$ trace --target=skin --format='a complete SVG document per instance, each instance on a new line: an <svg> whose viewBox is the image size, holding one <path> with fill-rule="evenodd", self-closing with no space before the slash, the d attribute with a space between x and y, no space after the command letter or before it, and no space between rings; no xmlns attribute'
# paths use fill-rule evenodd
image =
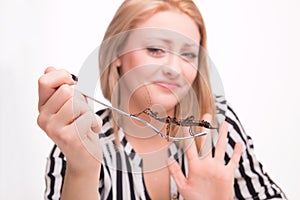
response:
<svg viewBox="0 0 300 200"><path fill-rule="evenodd" d="M191 39L187 41L180 37L176 38L168 35L171 41L168 46L163 44L160 48L161 43L152 42L159 45L155 51L149 51L148 46L143 46L143 41L140 42L141 49L129 52L120 57L117 62L121 69L121 76L129 76L128 81L124 80L125 90L132 95L127 109L123 104L123 108L129 110L130 113L135 113L149 106L145 104L145 94L149 94L151 99L152 104L160 104L168 115L172 116L174 111L173 109L180 99L180 95L176 95L176 91L170 90L167 85L161 85L156 83L154 78L150 79L147 77L162 77L169 83L177 83L184 80L181 86L184 90L184 85L191 86L196 76L195 59L177 56L179 55L190 55L188 53L195 53L193 48L184 48L192 41L198 45L201 39L197 26L193 20L185 14L174 11L165 11L156 14L136 27L140 29L144 29L152 27L170 30L190 38ZM228 130L227 124L223 124L220 132L222 136L217 146L217 152L214 158L210 155L201 161L198 157L197 150L194 141L187 146L187 155L189 163L189 179L185 178L177 162L170 162L168 169L163 165L162 161L167 159L167 153L163 151L169 144L156 135L145 140L126 134L128 140L136 151L143 157L145 163L160 163L161 168L157 170L153 169L147 172L144 170L145 183L150 196L154 199L169 199L169 176L173 175L181 195L186 199L233 199L233 185L234 175L241 153L241 144L237 145L230 163L224 167L224 158L226 146L226 138ZM136 77L141 77L141 82L147 80L148 84L136 90L131 84ZM139 43L139 34L133 33L133 37L129 38L127 50L137 45L132 45L131 43ZM163 51L164 47L168 47L174 54ZM209 119L210 117L207 113L202 119ZM151 160L150 154L155 155ZM147 37L144 32L142 37ZM161 66L155 69L155 65ZM155 35L156 32L148 34ZM130 76L131 72L134 76ZM221 191L216 194L216 191ZM146 65L146 67L139 67Z"/></svg>
<svg viewBox="0 0 300 200"><path fill-rule="evenodd" d="M69 72L62 70L57 70L52 67L48 67L43 75L39 78L39 101L38 110L39 108L38 124L53 141L54 141L64 154L68 160L65 179L61 199L98 199L98 184L101 167L101 163L92 156L91 155L82 144L80 137L92 143L96 143L89 135L99 131L101 128L102 122L100 118L96 116L88 106L83 96L74 93L74 89L72 87L75 83L72 79Z"/></svg>
<svg viewBox="0 0 300 200"><path fill-rule="evenodd" d="M123 109L135 114L150 105L145 105L145 95L149 96L146 103L157 104L161 105L169 115L173 115L173 110L175 106L187 92L194 80L197 74L197 68L196 70L198 51L198 44L200 40L200 36L197 25L185 14L174 12L159 12L137 26L138 30L132 32L123 51L124 53L117 61L121 73L123 90L122 95L127 94L130 99L129 105L123 105ZM177 23L170 23L170 19L178 20ZM156 29L147 30L147 28L156 28ZM169 100L165 104L165 99ZM189 45L193 45L191 48ZM127 99L122 97L121 99Z"/></svg>
<svg viewBox="0 0 300 200"><path fill-rule="evenodd" d="M67 158L68 162L65 180L62 193L62 199L98 199L98 180L101 169L101 163L85 149L80 138L92 144L98 142L91 136L101 129L102 122L89 108L83 96L77 94L71 86L75 84L66 70L58 70L49 66L39 80L39 109L38 124L58 146ZM151 163L153 158L148 158L144 155L159 153L164 164L160 163L163 167L157 170L144 173L146 187L152 199L170 199L170 175L174 178L180 193L185 199L203 199L207 200L214 199L225 200L233 198L233 189L234 173L237 167L242 151L241 143L236 144L231 160L225 167L224 158L227 142L228 125L224 123L220 130L220 136L216 148L215 157L209 155L204 158L199 159L195 143L191 142L185 144L189 170L188 179L184 176L178 163L170 160L166 166L167 155L165 150L169 143L156 135L145 140L126 134L127 139L138 154L144 158L144 164ZM145 48L140 50L126 53L119 58L116 62L120 68L123 78L139 66L147 64L159 64L167 67L151 69L149 73L157 77L162 77L172 83L180 79L185 83L174 89L172 86L151 81L137 90L132 91L137 85L131 85L130 78L124 80L125 85L122 91L132 94L127 104L122 103L132 114L145 106L145 90L150 95L152 104L160 104L166 113L172 114L174 107L180 99L180 95L184 94L185 89L184 85L191 85L197 75L191 60L171 54L154 51ZM176 11L163 11L155 14L139 25L138 28L154 27L172 30L188 37L199 44L201 38L196 25L191 17ZM186 52L184 48L185 42L174 43L172 49L180 54ZM202 119L209 119L210 115L204 115ZM94 154L101 154L100 151Z"/></svg>

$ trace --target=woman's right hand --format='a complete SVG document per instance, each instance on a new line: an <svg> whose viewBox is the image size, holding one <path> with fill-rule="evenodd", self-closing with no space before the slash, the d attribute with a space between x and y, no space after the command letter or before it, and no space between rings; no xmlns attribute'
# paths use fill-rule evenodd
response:
<svg viewBox="0 0 300 200"><path fill-rule="evenodd" d="M48 67L43 75L39 78L39 99L38 110L39 108L38 124L54 142L57 145L67 158L68 166L67 164L68 173L83 174L87 171L100 170L102 154L97 133L100 131L102 125L102 121L99 116L95 115L88 105L85 98L72 87L75 83L70 73L64 70L57 70L52 67Z"/></svg>

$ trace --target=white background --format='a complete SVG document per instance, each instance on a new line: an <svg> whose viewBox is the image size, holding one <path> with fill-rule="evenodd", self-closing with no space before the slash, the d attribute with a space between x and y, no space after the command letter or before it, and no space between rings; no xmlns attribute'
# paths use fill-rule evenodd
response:
<svg viewBox="0 0 300 200"><path fill-rule="evenodd" d="M248 134L252 136L257 156L276 183L280 185L290 199L299 199L300 161L299 157L300 149L298 124L300 119L299 66L299 32L300 4L297 0L225 0L207 1L201 0L197 2L206 22L208 33L208 40L209 52L221 75L225 89L227 98L233 106L244 126ZM121 0L107 1L74 1L0 0L0 90L1 94L0 103L0 199L27 199L34 200L43 198L44 184L44 174L46 158L53 143L36 125L37 111L37 81L46 66L52 65L58 68L65 68L76 74L84 60L100 43L105 30Z"/></svg>

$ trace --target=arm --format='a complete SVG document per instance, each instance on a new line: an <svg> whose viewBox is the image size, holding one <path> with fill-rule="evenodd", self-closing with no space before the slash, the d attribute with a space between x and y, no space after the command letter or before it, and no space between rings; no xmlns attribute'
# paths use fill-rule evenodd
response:
<svg viewBox="0 0 300 200"><path fill-rule="evenodd" d="M61 199L62 192L63 190L65 195L69 193L75 195L74 199L78 198L80 194L89 193L85 196L87 197L92 194L97 195L99 194L94 192L97 191L99 186L99 181L103 180L104 176L99 178L99 174L93 174L91 169L90 176L85 178L83 176L71 177L67 178L69 173L67 167L67 163L66 158L59 148L55 144L47 160L45 175L45 179L46 187L44 195L44 199ZM101 172L102 167L101 165L100 170ZM90 183L90 186L86 185ZM93 199L97 199L94 196ZM84 199L86 198L81 198Z"/></svg>
<svg viewBox="0 0 300 200"><path fill-rule="evenodd" d="M219 130L219 137L216 145L214 154L211 152L202 158L199 157L197 148L194 140L185 142L186 153L188 165L188 176L186 177L183 173L181 168L177 162L169 162L169 170L176 183L179 192L184 199L214 200L216 199L221 200L232 200L234 195L233 187L234 183L234 174L237 168L242 152L242 143L237 143L234 147L233 153L228 163L224 166L224 158L226 147L226 142L228 131L228 123L224 122Z"/></svg>
<svg viewBox="0 0 300 200"><path fill-rule="evenodd" d="M95 133L100 131L102 124L101 119L92 112L82 95L78 95L71 86L75 83L72 79L69 73L63 70L57 70L53 68L47 68L44 75L39 80L39 109L38 124L55 143L62 153L57 157L66 157L68 163L62 161L62 166L65 171L61 171L61 175L65 174L65 179L63 184L58 185L53 175L49 174L49 177L53 179L51 187L57 189L62 187L61 199L98 199L98 190L99 176L101 168L102 154L101 148L98 137ZM52 171L56 160L54 159L49 167ZM52 198L59 198L59 195Z"/></svg>
<svg viewBox="0 0 300 200"><path fill-rule="evenodd" d="M236 199L286 199L285 195L277 185L273 181L264 170L262 165L257 159L254 153L254 149L253 144L251 137L246 134L237 116L231 107L227 105L226 116L226 121L230 124L231 128L230 132L228 136L228 143L226 151L225 162L228 162L231 155L232 150L233 146L236 142L242 142L244 148L243 153L241 159L239 163L238 169L235 174L234 186L235 196Z"/></svg>
<svg viewBox="0 0 300 200"><path fill-rule="evenodd" d="M262 165L258 162L253 152L253 145L250 137L246 135L232 109L229 106L226 112L225 120L228 125L228 129L221 128L216 146L214 150L214 158L210 154L201 160L197 159L197 154L196 150L192 151L190 147L187 150L188 169L189 173L188 177L184 177L180 167L175 161L169 165L170 172L174 179L181 195L186 199L255 199L259 200L272 199L287 199L281 190L262 169ZM224 118L225 110L220 111ZM237 145L243 148L243 151L237 147ZM191 145L192 148L196 149L195 145Z"/></svg>
<svg viewBox="0 0 300 200"><path fill-rule="evenodd" d="M64 184L63 186L62 195L61 199L63 200L67 199L78 200L82 199L89 200L94 200L99 199L99 195L98 190L99 183L100 167L96 167L87 171L83 173L81 173L73 172L73 170L68 168L68 166L67 166Z"/></svg>

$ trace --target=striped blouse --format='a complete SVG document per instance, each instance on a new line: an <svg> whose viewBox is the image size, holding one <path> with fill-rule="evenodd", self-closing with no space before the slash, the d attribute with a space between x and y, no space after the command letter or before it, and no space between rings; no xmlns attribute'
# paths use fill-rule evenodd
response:
<svg viewBox="0 0 300 200"><path fill-rule="evenodd" d="M137 199L146 200L151 199L146 188L143 175L143 161L139 155L134 150L127 140L121 128L119 131L119 145L117 145L116 139L113 133L112 122L109 110L101 110L96 113L103 119L103 126L99 136L103 154L103 158L99 180L99 189L100 199L118 199L116 200L130 199L134 200ZM232 155L234 146L237 141L243 141L244 150L235 174L234 185L235 196L234 199L253 199L257 200L268 199L286 199L284 194L263 169L262 164L255 158L253 145L251 137L246 134L238 118L232 109L220 96L217 107L217 113L218 117L222 117L230 124L231 128L228 135L228 143L224 160L226 164ZM60 199L60 195L62 190L67 162L63 154L55 144L47 160L45 179L46 183L46 187L44 197L46 199ZM183 149L177 143L172 143L168 148L169 156L177 160L181 166L183 172L186 176L188 173L187 161ZM170 195L172 199L183 199L178 191L174 180L170 177Z"/></svg>

